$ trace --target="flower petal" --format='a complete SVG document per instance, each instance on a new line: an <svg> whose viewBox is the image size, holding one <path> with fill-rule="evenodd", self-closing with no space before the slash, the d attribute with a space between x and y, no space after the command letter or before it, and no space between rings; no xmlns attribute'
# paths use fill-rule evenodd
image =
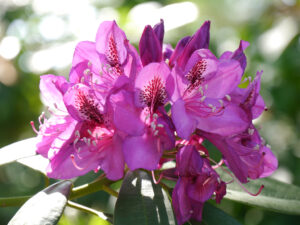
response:
<svg viewBox="0 0 300 225"><path fill-rule="evenodd" d="M200 49L209 47L209 40L210 36L209 32L210 26L210 21L205 21L198 31L194 34L186 45L181 55L179 56L178 61L178 66L182 68L184 68L186 63L194 51Z"/></svg>
<svg viewBox="0 0 300 225"><path fill-rule="evenodd" d="M140 40L139 45L140 54L143 65L144 66L145 66L152 62L158 62L162 61L162 47L157 36L156 35L154 31L150 25L147 25L144 30Z"/></svg>
<svg viewBox="0 0 300 225"><path fill-rule="evenodd" d="M66 90L67 82L65 78L66 77L61 76L49 75L44 75L40 77L40 90L43 97L47 106L56 108L62 111L66 111L66 108L63 101L63 95Z"/></svg>
<svg viewBox="0 0 300 225"><path fill-rule="evenodd" d="M176 133L177 131L178 136L184 139L189 139L190 135L193 133L196 128L197 122L195 118L194 118L186 112L185 106L185 102L181 99L178 99L172 106L171 110L172 114L172 119L174 124L176 128Z"/></svg>
<svg viewBox="0 0 300 225"><path fill-rule="evenodd" d="M131 170L133 170L141 168L149 170L153 170L157 169L160 158L162 156L163 150L163 149L159 150L158 147L160 144L159 139L153 136L146 133L143 136L129 137L126 138L123 144L123 149L125 160L125 161L130 169Z"/></svg>

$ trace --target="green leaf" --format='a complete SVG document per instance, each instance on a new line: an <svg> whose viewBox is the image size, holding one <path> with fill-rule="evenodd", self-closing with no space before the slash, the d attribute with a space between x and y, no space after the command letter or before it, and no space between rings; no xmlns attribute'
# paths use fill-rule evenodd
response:
<svg viewBox="0 0 300 225"><path fill-rule="evenodd" d="M71 181L61 181L50 186L35 195L26 202L18 211L14 216L9 223L9 225L25 224L38 225L45 225L43 224L52 225L57 224L57 223L63 212L68 200L72 186L73 186Z"/></svg>
<svg viewBox="0 0 300 225"><path fill-rule="evenodd" d="M30 138L24 140L13 143L4 147L0 149L0 165L6 164L17 160L19 159L28 157L36 155L36 151L35 153L37 140L36 138Z"/></svg>
<svg viewBox="0 0 300 225"><path fill-rule="evenodd" d="M204 206L203 213L203 219L202 223L208 225L220 225L218 224L227 225L241 225L239 222L229 215L220 209L207 202L206 202Z"/></svg>
<svg viewBox="0 0 300 225"><path fill-rule="evenodd" d="M128 172L123 181L116 204L115 208L114 217L114 225L130 225L134 224L145 225L172 225L176 224L171 204L166 193L163 190L160 185L155 184L152 180L150 175L143 171L137 170L133 172Z"/></svg>
<svg viewBox="0 0 300 225"><path fill-rule="evenodd" d="M261 207L270 210L282 213L293 214L300 215L300 188L294 185L288 184L269 178L263 178L265 179L251 180L248 184L243 184L250 192L255 193L258 191L261 185L264 185L264 188L261 193L257 196L252 196L243 190L237 182L233 182L227 186L227 193L225 196L225 198L239 202L249 205Z"/></svg>
<svg viewBox="0 0 300 225"><path fill-rule="evenodd" d="M25 157L27 158L18 159L17 162L22 164L35 170L40 172L46 176L46 170L49 163L49 160L40 155L33 155L35 156Z"/></svg>

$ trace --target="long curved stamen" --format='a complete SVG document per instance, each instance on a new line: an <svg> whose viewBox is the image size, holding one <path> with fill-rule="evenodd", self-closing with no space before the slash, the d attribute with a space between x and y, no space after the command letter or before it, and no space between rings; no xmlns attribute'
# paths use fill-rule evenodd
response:
<svg viewBox="0 0 300 225"><path fill-rule="evenodd" d="M232 178L233 180L229 182L232 183L234 181L236 181L242 189L250 195L252 196L256 196L259 195L264 187L264 185L261 185L257 193L253 193L248 190L234 175L223 167L221 166L220 168ZM209 160L216 164L219 164L217 163L212 159L209 157L207 157Z"/></svg>
<svg viewBox="0 0 300 225"><path fill-rule="evenodd" d="M163 178L163 174L161 173L158 180L156 180L154 172L154 170L151 171L153 180L155 184L159 184L162 178Z"/></svg>
<svg viewBox="0 0 300 225"><path fill-rule="evenodd" d="M74 154L71 154L70 157L73 164L75 168L79 170L83 170L87 168L88 167L81 167L77 165L79 164L76 163Z"/></svg>
<svg viewBox="0 0 300 225"><path fill-rule="evenodd" d="M33 121L30 122L30 123L33 130L36 134L39 134L39 131L36 130L38 129L36 129Z"/></svg>

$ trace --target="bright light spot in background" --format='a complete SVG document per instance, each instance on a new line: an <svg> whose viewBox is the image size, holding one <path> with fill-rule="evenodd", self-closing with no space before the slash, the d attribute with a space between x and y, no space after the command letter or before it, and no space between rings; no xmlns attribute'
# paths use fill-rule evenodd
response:
<svg viewBox="0 0 300 225"><path fill-rule="evenodd" d="M21 38L19 39L24 39L28 33L28 25L25 21L20 19L15 19L17 20L12 21L9 25L7 29L6 34L9 36L15 36Z"/></svg>
<svg viewBox="0 0 300 225"><path fill-rule="evenodd" d="M11 36L7 36L3 38L0 44L0 55L4 58L10 60L16 57L19 53L21 49L21 45L19 40L17 37Z"/></svg>
<svg viewBox="0 0 300 225"><path fill-rule="evenodd" d="M31 0L12 0L12 1L16 6L21 7L29 4Z"/></svg>
<svg viewBox="0 0 300 225"><path fill-rule="evenodd" d="M51 69L58 69L56 70L62 69L66 67L72 62L73 52L77 42L70 42L65 44L57 46L43 50L38 51L30 54L25 57L25 65L25 71L36 73L38 74L43 73ZM24 64L24 62L21 62L21 64Z"/></svg>
<svg viewBox="0 0 300 225"><path fill-rule="evenodd" d="M140 34L143 30L145 26L149 24L153 26L161 20L159 19L164 19L165 25L165 31L171 30L192 22L198 18L198 8L194 3L190 2L175 3L162 7L160 3L154 2L146 2L148 3L143 3L136 6L132 8L128 15L128 23L125 29L129 34L129 39L133 41L133 42L137 42L139 38Z"/></svg>
<svg viewBox="0 0 300 225"><path fill-rule="evenodd" d="M275 24L275 26L261 35L258 42L260 50L267 60L268 59L274 61L278 58L289 43L294 37L297 33L298 31L298 27L297 23L293 18L289 17L288 18L280 19L278 23Z"/></svg>
<svg viewBox="0 0 300 225"><path fill-rule="evenodd" d="M79 41L86 40L94 41L95 39L96 33L98 29L100 23L105 20L114 20L112 19L118 20L119 15L117 11L114 9L109 7L105 8L100 9L102 10L97 10L93 7L89 5L86 5L75 9L68 15L69 19L69 24L72 35L73 33L77 38ZM83 16L77 16L79 15L85 15Z"/></svg>
<svg viewBox="0 0 300 225"><path fill-rule="evenodd" d="M4 59L0 57L0 82L7 86L10 86L14 84L17 80L18 76L17 77L17 72L14 66L10 61L4 60Z"/></svg>
<svg viewBox="0 0 300 225"><path fill-rule="evenodd" d="M53 16L47 16L43 17L38 27L41 34L45 40L55 40L61 38L65 33L66 28L66 24L64 20L59 17L55 16L51 15Z"/></svg>

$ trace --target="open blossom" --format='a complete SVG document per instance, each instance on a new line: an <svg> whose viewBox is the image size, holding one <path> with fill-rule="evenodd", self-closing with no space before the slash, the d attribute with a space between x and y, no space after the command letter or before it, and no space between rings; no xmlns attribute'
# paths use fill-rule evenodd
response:
<svg viewBox="0 0 300 225"><path fill-rule="evenodd" d="M120 123L116 123L117 127L128 135L125 139L123 144L123 148L125 160L129 168L132 170L139 168L151 170L157 169L159 161L162 155L164 150L171 149L174 147L175 138L171 122L164 110L164 105L168 100L167 89L169 88L166 84L169 79L172 79L169 69L165 63L161 62L162 63L151 63L144 67L137 76L135 81L132 101L129 101L130 97L130 94L126 94L129 96L126 101L126 105L124 105L124 101L119 101L118 105L123 104L121 110L115 110L115 118L121 118ZM129 119L134 117L139 119L133 119ZM141 129L142 127L142 132L138 133Z"/></svg>
<svg viewBox="0 0 300 225"><path fill-rule="evenodd" d="M268 176L276 170L278 163L276 158L251 121L260 116L265 109L264 101L260 94L260 80L262 72L258 72L246 88L239 88L247 63L244 51L250 43L242 41L234 52L226 51L218 58L209 50L210 22L206 21L194 35L181 38L174 50L170 44L163 44L164 32L164 23L162 19L155 27L146 26L139 42L140 55L129 42L125 34L114 21L105 21L100 25L94 42L84 41L76 46L68 81L62 76L47 75L41 76L40 86L41 94L51 114L48 120L42 113L38 135L37 153L49 159L47 174L50 178L67 179L82 175L92 170L96 172L101 169L110 180L117 180L123 177L125 165L131 170L139 169L154 170L162 168L164 163L173 160L176 153L176 168L161 172L161 177L178 180L171 196L176 219L180 225L191 219L201 220L203 205L209 199L214 198L219 204L226 193L226 184L217 173L215 169L225 164L230 171L226 171L240 184L250 180ZM216 146L223 156L218 164L210 157L209 150L201 144L205 139Z"/></svg>
<svg viewBox="0 0 300 225"><path fill-rule="evenodd" d="M199 152L194 145L188 144L181 148L177 154L176 159L176 167L179 178L173 191L172 200L173 198L173 206L177 220L180 225L192 218L201 221L202 217L202 210L205 202L215 194L217 203L220 203L221 200L226 193L226 184L222 181L220 181L219 175L214 171L207 159L201 157Z"/></svg>

